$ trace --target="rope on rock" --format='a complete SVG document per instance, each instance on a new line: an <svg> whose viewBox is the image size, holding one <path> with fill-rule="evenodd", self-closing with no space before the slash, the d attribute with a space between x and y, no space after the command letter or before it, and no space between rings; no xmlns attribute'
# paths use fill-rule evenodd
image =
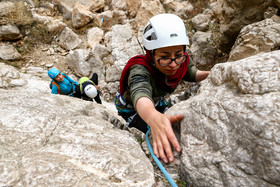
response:
<svg viewBox="0 0 280 187"><path fill-rule="evenodd" d="M148 131L146 133L146 141L150 152L154 160L166 178L172 187L177 187L177 185L174 181L170 176L169 174L159 160L155 155L152 148L150 143L149 140L148 136L150 131L150 127L148 126L147 125Z"/></svg>

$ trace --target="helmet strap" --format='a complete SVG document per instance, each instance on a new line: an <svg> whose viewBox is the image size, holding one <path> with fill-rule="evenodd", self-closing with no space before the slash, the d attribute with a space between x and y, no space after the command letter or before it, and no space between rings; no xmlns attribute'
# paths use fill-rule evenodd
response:
<svg viewBox="0 0 280 187"><path fill-rule="evenodd" d="M154 50L149 50L149 52L153 60L152 63L155 68L156 68L155 60L154 56L155 52L156 49L152 49Z"/></svg>

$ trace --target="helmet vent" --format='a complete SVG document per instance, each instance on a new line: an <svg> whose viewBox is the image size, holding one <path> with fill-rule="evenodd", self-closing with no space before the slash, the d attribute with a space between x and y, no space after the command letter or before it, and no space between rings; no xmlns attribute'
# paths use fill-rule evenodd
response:
<svg viewBox="0 0 280 187"><path fill-rule="evenodd" d="M153 40L157 40L157 37L154 31L153 33L152 31L151 35L146 38L146 39L150 41Z"/></svg>
<svg viewBox="0 0 280 187"><path fill-rule="evenodd" d="M151 39L153 40L157 40L157 37L154 31L152 34L151 32Z"/></svg>
<svg viewBox="0 0 280 187"><path fill-rule="evenodd" d="M151 29L152 29L152 27L150 23L149 26L148 24L144 30L144 34Z"/></svg>

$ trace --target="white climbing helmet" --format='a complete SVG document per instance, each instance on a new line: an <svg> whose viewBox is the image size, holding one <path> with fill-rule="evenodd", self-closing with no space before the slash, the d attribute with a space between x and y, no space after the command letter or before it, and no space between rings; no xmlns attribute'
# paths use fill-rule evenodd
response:
<svg viewBox="0 0 280 187"><path fill-rule="evenodd" d="M87 85L84 90L85 94L89 97L93 99L94 98L97 96L97 90L94 85Z"/></svg>
<svg viewBox="0 0 280 187"><path fill-rule="evenodd" d="M176 15L172 14L158 14L160 15L153 16L149 21L144 30L143 37L143 46L148 50L152 50L165 47L183 45L189 45L189 39L187 35L187 31L184 23L182 19Z"/></svg>

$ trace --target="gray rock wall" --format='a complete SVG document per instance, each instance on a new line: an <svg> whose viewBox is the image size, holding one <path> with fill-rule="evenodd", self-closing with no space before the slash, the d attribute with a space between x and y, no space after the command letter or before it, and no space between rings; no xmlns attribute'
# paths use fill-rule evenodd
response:
<svg viewBox="0 0 280 187"><path fill-rule="evenodd" d="M225 51L230 51L229 46L232 46L240 30L245 26L249 24L263 20L264 16L264 13L268 7L273 5L273 0L245 0L247 1L239 0L218 0L218 5L216 9L216 14L221 23L220 27L220 31L223 35L222 41L222 45L221 49Z"/></svg>
<svg viewBox="0 0 280 187"><path fill-rule="evenodd" d="M145 155L136 139L126 131L120 130L114 127L123 122L118 117L111 113L103 106L92 102L84 101L80 99L64 96L41 93L34 93L30 94L25 91L0 89L0 106L1 104L0 116L0 186L113 186L153 186L155 182L154 179L153 166Z"/></svg>
<svg viewBox="0 0 280 187"><path fill-rule="evenodd" d="M183 153L181 159L181 167L184 180L196 186L280 186L280 180L280 81L280 50L272 52L258 55L238 61L218 64L213 68L209 77L202 83L197 95L187 100L173 106L168 112L168 114L183 114L184 118L181 124L181 141Z"/></svg>

